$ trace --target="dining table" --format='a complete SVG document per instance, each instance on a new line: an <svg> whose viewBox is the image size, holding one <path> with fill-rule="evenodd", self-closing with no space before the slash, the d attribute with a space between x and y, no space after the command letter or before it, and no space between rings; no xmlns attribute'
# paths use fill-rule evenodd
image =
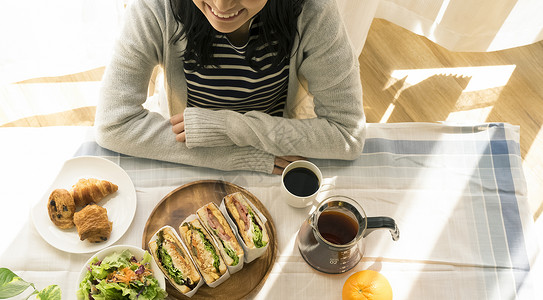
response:
<svg viewBox="0 0 543 300"><path fill-rule="evenodd" d="M288 205L281 197L281 176L249 171L224 171L124 155L101 147L95 142L93 126L23 127L0 128L0 233L0 268L7 268L40 290L50 285L59 285L63 299L76 299L80 273L86 262L100 249L100 245L79 241L85 251L65 249L43 235L44 229L53 225L37 221L35 210L46 211L44 201L66 171L66 164L78 158L100 158L115 165L128 175L130 190L135 200L116 213L130 215L126 227L110 245L130 245L145 248L146 227L156 207L176 189L197 182L213 181L224 182L243 188L261 203L274 229L271 262L261 282L243 297L249 299L342 299L342 289L347 278L357 272L368 269L378 271L388 279L395 299L541 299L543 293L541 259L541 234L535 225L527 200L527 190L519 142L520 126L504 123L458 124L450 123L367 123L364 149L355 160L309 159L322 171L323 187L312 206L295 208ZM296 238L298 231L319 202L331 195L342 195L357 200L368 216L385 216L395 219L401 237L395 242L387 230L375 230L363 239L365 249L362 259L355 267L341 274L328 274L317 271L305 262L298 249ZM84 174L85 165L75 168ZM251 282L250 272L243 275ZM162 213L169 214L167 207Z"/></svg>

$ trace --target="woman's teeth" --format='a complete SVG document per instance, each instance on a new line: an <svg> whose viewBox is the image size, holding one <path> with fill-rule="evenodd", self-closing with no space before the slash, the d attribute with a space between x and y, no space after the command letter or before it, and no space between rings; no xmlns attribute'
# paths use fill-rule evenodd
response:
<svg viewBox="0 0 543 300"><path fill-rule="evenodd" d="M238 15L240 11L234 12L236 13L226 14L222 14L216 11L212 8L211 9L212 13L217 16L217 17L226 19L227 18L231 18Z"/></svg>

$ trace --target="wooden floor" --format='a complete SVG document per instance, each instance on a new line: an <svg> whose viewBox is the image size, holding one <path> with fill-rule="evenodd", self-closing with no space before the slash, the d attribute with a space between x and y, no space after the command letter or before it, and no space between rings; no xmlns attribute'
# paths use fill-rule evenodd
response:
<svg viewBox="0 0 543 300"><path fill-rule="evenodd" d="M364 105L368 122L436 122L441 121L464 122L507 122L521 127L521 151L528 188L528 196L535 220L543 210L543 135L542 129L543 115L543 42L517 48L487 53L461 53L448 51L425 38L416 35L384 20L376 19L372 24L360 61L362 82L364 91ZM103 67L85 72L58 77L36 78L0 87L0 98L4 98L0 107L0 126L45 126L68 125L92 125L94 121L95 105L87 105L95 100L85 99L95 97L104 71ZM48 109L46 115L35 109L31 97L48 92L55 96L48 98L48 105L52 106L69 101L71 109L52 111ZM18 109L29 110L21 113L27 117L11 120L2 112L8 106L11 111ZM20 103L31 103L25 106Z"/></svg>
<svg viewBox="0 0 543 300"><path fill-rule="evenodd" d="M362 54L360 58L365 110L368 122L423 122L446 121L471 122L506 122L520 126L521 153L525 175L528 185L528 196L532 210L536 219L540 216L543 209L543 49L543 41L530 45L491 53L461 53L448 51L425 38L418 36L391 23L378 19L373 22Z"/></svg>

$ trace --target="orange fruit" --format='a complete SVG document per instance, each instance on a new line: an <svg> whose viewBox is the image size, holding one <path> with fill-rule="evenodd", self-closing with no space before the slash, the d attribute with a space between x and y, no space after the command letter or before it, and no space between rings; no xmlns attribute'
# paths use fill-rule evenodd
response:
<svg viewBox="0 0 543 300"><path fill-rule="evenodd" d="M364 270L355 273L348 277L343 286L342 293L342 300L391 300L393 295L391 286L386 277L377 271L369 270Z"/></svg>

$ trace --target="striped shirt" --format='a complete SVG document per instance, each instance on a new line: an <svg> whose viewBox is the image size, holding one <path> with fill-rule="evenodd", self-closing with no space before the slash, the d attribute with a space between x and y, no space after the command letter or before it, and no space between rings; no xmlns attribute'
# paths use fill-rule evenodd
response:
<svg viewBox="0 0 543 300"><path fill-rule="evenodd" d="M266 47L262 46L256 49L254 58L261 68L260 70L254 70L245 59L247 44L258 37L258 28L262 23L255 19L250 28L250 35L248 43L241 47L232 45L225 34L217 35L214 44L214 59L217 66L207 66L203 68L196 69L195 61L185 61L184 68L187 84L187 107L200 107L218 110L223 109L231 110L243 113L250 111L260 111L275 116L282 116L287 94L289 67L287 58L277 66L272 66L274 55L266 51Z"/></svg>

